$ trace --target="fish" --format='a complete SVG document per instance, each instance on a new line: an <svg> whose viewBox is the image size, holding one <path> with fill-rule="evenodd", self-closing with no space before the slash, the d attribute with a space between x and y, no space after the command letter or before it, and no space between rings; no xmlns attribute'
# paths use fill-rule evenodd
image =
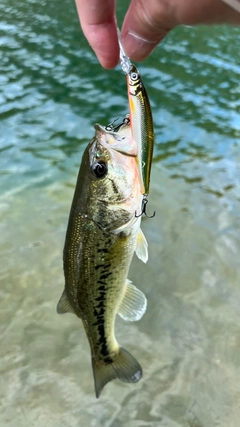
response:
<svg viewBox="0 0 240 427"><path fill-rule="evenodd" d="M120 31L118 28L118 36L120 51L120 60L122 68L126 76L127 84L128 97L130 113L131 131L132 138L138 143L138 156L139 168L145 199L149 193L150 187L150 179L154 145L154 130L152 114L149 98L140 74L134 63L133 65L125 53L121 41Z"/></svg>
<svg viewBox="0 0 240 427"><path fill-rule="evenodd" d="M119 345L115 337L114 328L117 313L125 320L136 321L140 319L146 311L147 301L143 292L133 285L128 278L128 274L134 251L143 262L147 262L148 256L148 245L140 227L141 219L136 214L141 209L142 201L142 187L137 162L137 144L131 137L130 120L126 118L121 125L117 127L112 126L104 127L95 123L95 135L86 148L82 158L69 218L63 254L63 260L65 280L65 288L57 306L57 312L61 314L71 312L78 316L82 321L90 346L96 397L100 396L101 391L108 382L116 378L128 383L138 382L142 376L142 369L140 364L129 352Z"/></svg>

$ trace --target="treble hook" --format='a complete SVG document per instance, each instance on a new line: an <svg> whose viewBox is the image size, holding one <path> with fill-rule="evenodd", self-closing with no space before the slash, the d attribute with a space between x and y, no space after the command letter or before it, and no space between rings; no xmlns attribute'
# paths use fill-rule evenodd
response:
<svg viewBox="0 0 240 427"><path fill-rule="evenodd" d="M148 200L144 195L142 202L142 211L138 216L135 212L135 217L137 218L143 215L143 213L146 217L150 218L153 218L155 215L155 210L153 214L154 215L149 216L146 211L146 207L148 202Z"/></svg>
<svg viewBox="0 0 240 427"><path fill-rule="evenodd" d="M105 127L105 130L108 131L115 131L115 127L112 125L120 118L117 118L115 119L109 124Z"/></svg>
<svg viewBox="0 0 240 427"><path fill-rule="evenodd" d="M114 120L104 128L106 129L104 130L109 131L116 132L120 129L122 125L125 125L123 124L129 125L130 121L130 117L129 116L131 115L127 114L120 124L119 124L115 126L114 125L115 122L119 120L119 118L117 118Z"/></svg>

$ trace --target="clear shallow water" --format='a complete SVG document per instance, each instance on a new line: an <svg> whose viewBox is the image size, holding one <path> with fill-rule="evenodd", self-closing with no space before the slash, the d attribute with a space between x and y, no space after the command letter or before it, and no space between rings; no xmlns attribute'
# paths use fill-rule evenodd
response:
<svg viewBox="0 0 240 427"><path fill-rule="evenodd" d="M80 31L74 4L68 1L60 6L56 1L46 2L3 0L0 5L0 237L0 337L0 425L8 427L19 426L80 427L96 426L163 427L238 427L240 414L240 274L239 265L240 243L240 194L239 190L240 170L240 65L238 43L239 29L225 27L189 29L181 28L172 33L150 58L139 66L152 103L156 135L156 142L149 209L157 210L156 218L143 222L143 228L149 244L149 261L146 266L134 258L129 278L148 295L148 311L140 322L131 324L117 320L116 331L118 341L137 357L143 368L144 377L138 384L130 385L115 381L106 386L99 400L95 400L88 344L80 321L72 315L57 316L56 305L63 288L62 251L67 221L82 151L93 134L93 123L105 124L127 112L127 99L125 81L120 70L106 71L101 68Z"/></svg>

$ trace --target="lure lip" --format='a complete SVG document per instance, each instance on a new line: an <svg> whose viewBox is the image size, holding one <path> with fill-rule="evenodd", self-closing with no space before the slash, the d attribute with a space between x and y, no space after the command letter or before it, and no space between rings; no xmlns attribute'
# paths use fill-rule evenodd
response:
<svg viewBox="0 0 240 427"><path fill-rule="evenodd" d="M118 27L117 29L119 46L120 50L120 61L123 72L127 75L129 74L131 70L132 64L129 58L126 54L123 47L121 39L121 33Z"/></svg>

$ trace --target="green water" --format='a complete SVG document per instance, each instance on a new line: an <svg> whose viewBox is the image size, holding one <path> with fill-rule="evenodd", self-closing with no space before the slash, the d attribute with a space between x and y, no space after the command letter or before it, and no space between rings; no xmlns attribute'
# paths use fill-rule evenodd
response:
<svg viewBox="0 0 240 427"><path fill-rule="evenodd" d="M148 309L141 321L132 324L117 319L116 332L118 341L138 359L145 371L142 380L136 384L125 384L116 380L106 386L99 400L95 399L88 343L80 320L71 315L57 316L56 305L63 289L62 252L68 216L81 156L86 143L92 138L94 122L106 124L118 116L122 117L128 112L125 79L119 67L111 72L102 69L81 33L73 1L2 0L0 6L0 294L0 427L6 427L190 427L239 427L240 411L240 235L240 84L239 29L223 27L193 29L184 27L174 31L139 68L148 91L153 110L156 138L149 210L157 210L156 218L142 222L149 245L149 262L145 265L134 257L129 277L148 297ZM124 0L119 7L118 15L120 23L127 4Z"/></svg>

